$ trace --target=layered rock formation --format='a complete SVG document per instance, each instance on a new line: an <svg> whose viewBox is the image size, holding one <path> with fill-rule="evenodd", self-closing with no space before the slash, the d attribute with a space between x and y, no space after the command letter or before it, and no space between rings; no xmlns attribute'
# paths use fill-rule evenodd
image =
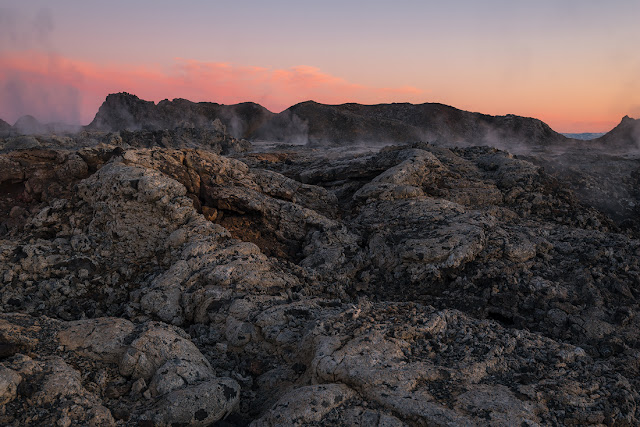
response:
<svg viewBox="0 0 640 427"><path fill-rule="evenodd" d="M604 212L589 205L540 166L491 147L447 148L421 143L352 155L298 147L280 147L225 157L207 147L181 148L180 131L148 131L132 134L123 132L83 148L15 150L0 157L0 258L2 289L0 297L0 425L85 425L326 425L636 425L638 420L640 342L639 337L640 233L633 223L624 230Z"/></svg>

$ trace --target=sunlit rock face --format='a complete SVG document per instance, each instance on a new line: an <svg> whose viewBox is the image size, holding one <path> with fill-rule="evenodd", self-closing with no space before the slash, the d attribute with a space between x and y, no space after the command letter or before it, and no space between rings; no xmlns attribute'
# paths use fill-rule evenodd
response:
<svg viewBox="0 0 640 427"><path fill-rule="evenodd" d="M396 146L325 147L246 142L231 136L220 119L217 128L189 127L111 132L92 130L66 136L33 136L35 148L11 149L4 138L0 170L0 425L390 425L638 425L640 327L636 300L640 283L640 228L632 215L637 204L638 159L626 154L543 145L521 157L487 146L447 146L417 142ZM619 193L600 197L616 181Z"/></svg>

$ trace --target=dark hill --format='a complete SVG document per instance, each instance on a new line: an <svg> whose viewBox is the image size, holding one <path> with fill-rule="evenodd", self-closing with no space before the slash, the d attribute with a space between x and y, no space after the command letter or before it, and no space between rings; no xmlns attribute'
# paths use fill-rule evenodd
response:
<svg viewBox="0 0 640 427"><path fill-rule="evenodd" d="M184 99L164 100L156 104L127 93L117 93L108 96L88 128L107 131L128 130L156 130L186 127L209 128L218 117L233 137L240 138L320 145L337 145L357 143L403 143L419 140L451 145L484 145L512 149L518 145L533 146L562 144L569 141L566 137L554 131L540 120L512 115L493 116L465 111L438 103L413 104L401 103L370 105L355 104L329 105L309 101L297 104L278 114L274 114L258 104L250 103L227 105L206 102L196 103Z"/></svg>
<svg viewBox="0 0 640 427"><path fill-rule="evenodd" d="M0 120L0 135L3 135L11 133L13 129L11 125L3 120L1 118Z"/></svg>
<svg viewBox="0 0 640 427"><path fill-rule="evenodd" d="M539 120L512 115L494 116L464 111L438 103L413 104L403 103L368 105L355 104L327 105L309 101L295 105L271 118L253 135L255 139L266 139L296 142L305 134L311 144L338 144L364 142L399 143L418 140L461 145L476 144L504 147L515 144L546 145L566 142L567 138L551 129L548 125Z"/></svg>
<svg viewBox="0 0 640 427"><path fill-rule="evenodd" d="M164 100L156 104L151 101L142 100L134 95L126 93L109 94L91 123L87 129L114 131L123 130L153 130L172 129L178 127L190 127L207 128L212 126L213 121L217 118L225 125L233 137L247 138L264 122L274 114L260 105L250 102L232 105L224 105L206 102L196 103L184 99Z"/></svg>
<svg viewBox="0 0 640 427"><path fill-rule="evenodd" d="M25 134L41 134L48 133L48 129L45 125L41 123L34 117L30 115L26 115L19 118L15 123L13 127L18 133Z"/></svg>
<svg viewBox="0 0 640 427"><path fill-rule="evenodd" d="M636 147L640 148L640 119L634 119L626 115L616 127L601 137L594 140L594 142L613 148L626 149Z"/></svg>
<svg viewBox="0 0 640 427"><path fill-rule="evenodd" d="M61 122L42 123L34 117L30 115L25 115L18 119L13 126L1 120L0 121L0 135L9 136L18 134L25 135L37 135L60 134L72 134L78 132L81 127L76 125L71 125Z"/></svg>

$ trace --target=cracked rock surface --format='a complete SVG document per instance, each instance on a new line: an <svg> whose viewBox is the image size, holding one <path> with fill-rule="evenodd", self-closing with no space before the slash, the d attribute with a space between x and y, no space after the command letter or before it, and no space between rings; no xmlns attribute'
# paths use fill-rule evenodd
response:
<svg viewBox="0 0 640 427"><path fill-rule="evenodd" d="M640 231L633 220L625 222L578 192L580 180L567 182L545 170L545 157L523 158L488 147L447 148L420 143L357 153L279 146L222 156L221 150L189 145L149 131L135 144L109 140L80 147L37 147L0 153L0 310L0 425L337 425L388 426L637 425L640 382L640 320L637 315L640 280Z"/></svg>

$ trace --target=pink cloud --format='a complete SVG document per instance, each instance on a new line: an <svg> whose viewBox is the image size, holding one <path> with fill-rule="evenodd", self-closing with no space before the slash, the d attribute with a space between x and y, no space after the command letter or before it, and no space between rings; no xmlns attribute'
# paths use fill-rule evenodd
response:
<svg viewBox="0 0 640 427"><path fill-rule="evenodd" d="M423 91L412 87L383 88L360 85L326 73L317 68L308 66L298 66L286 69L272 69L260 67L240 66L227 63L205 62L177 58L172 66L167 69L157 66L129 64L113 64L105 66L35 51L4 53L0 58L0 117L10 122L25 114L32 114L42 121L62 121L85 124L90 122L107 94L122 91L133 93L144 99L158 101L163 99L184 98L194 101L208 101L227 104L249 101L258 102L273 111L278 112L295 103L311 99L322 103L340 103L349 102L372 103L400 101L421 102Z"/></svg>

